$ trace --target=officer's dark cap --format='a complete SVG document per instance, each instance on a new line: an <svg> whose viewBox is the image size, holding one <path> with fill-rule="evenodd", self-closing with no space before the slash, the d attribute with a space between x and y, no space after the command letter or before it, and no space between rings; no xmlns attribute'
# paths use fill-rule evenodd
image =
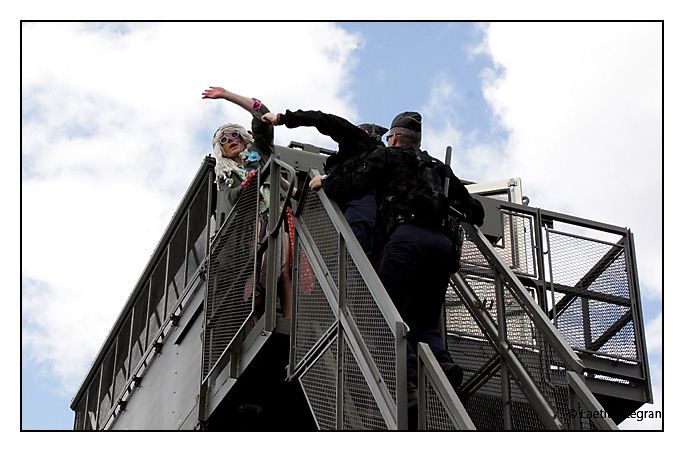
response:
<svg viewBox="0 0 684 452"><path fill-rule="evenodd" d="M391 124L391 129L397 128L401 128L410 130L419 134L421 133L422 123L422 118L419 112L404 112L397 115L394 119Z"/></svg>

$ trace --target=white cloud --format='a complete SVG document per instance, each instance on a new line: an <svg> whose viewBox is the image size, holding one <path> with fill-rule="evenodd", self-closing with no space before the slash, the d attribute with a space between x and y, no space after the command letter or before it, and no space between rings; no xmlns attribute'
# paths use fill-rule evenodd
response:
<svg viewBox="0 0 684 452"><path fill-rule="evenodd" d="M524 192L530 197L533 205L611 224L630 227L634 231L642 294L660 301L662 294L662 66L661 24L650 23L493 23L487 29L485 48L502 72L499 76L491 73L484 74L484 95L509 134L503 160L494 149L488 162L493 164L486 174L488 179L499 179L511 176L522 176ZM649 322L647 331L654 404L644 406L644 410L662 410L662 372L660 361L662 334L661 315ZM660 429L663 419L638 421L630 418L620 428Z"/></svg>
<svg viewBox="0 0 684 452"><path fill-rule="evenodd" d="M630 227L635 235L641 283L650 296L660 297L662 293L662 52L661 25L657 23L493 23L488 26L485 48L503 71L502 76L485 79L485 96L509 133L505 159L492 166L488 179L522 176L523 188L533 205L616 225Z"/></svg>
<svg viewBox="0 0 684 452"><path fill-rule="evenodd" d="M502 127L508 131L507 142L489 142L477 136L466 137L452 118L457 117L454 111L448 111L426 123L440 122L437 127L426 126L424 143L436 157L443 158L443 142L452 144L456 157L454 161L456 174L482 181L521 177L525 194L531 198L531 205L607 223L631 228L635 236L637 260L643 300L662 301L662 145L662 48L661 25L656 23L493 23L484 27L485 38L481 45L473 46L471 52L489 54L497 68L482 73L484 95ZM646 332L654 397L654 403L643 406L643 410L662 410L662 313L647 324ZM436 111L428 107L440 98L455 100L459 89L447 77L439 76L433 82L432 97L424 111ZM635 429L661 429L662 419L627 420L619 427Z"/></svg>
<svg viewBox="0 0 684 452"><path fill-rule="evenodd" d="M354 119L356 114L344 89L357 39L330 23L200 23L120 24L27 23L22 26L23 179L22 184L22 283L35 289L23 292L24 346L28 357L50 365L65 392L72 394L116 318L204 155L211 152L210 141L213 131L224 122L250 123L249 114L225 101L201 100L201 92L211 84L260 99L273 110L314 107ZM298 130L295 138L329 147L333 145L312 130ZM295 137L294 131L278 127L275 142L286 144Z"/></svg>

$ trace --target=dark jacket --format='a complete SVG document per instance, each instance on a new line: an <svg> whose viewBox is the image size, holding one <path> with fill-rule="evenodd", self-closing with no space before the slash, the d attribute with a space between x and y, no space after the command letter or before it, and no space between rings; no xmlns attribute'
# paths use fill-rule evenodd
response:
<svg viewBox="0 0 684 452"><path fill-rule="evenodd" d="M280 118L280 122L289 128L293 128L301 126L311 126L316 128L320 133L328 136L338 143L338 152L328 157L325 163L324 169L328 177L323 182L323 188L328 196L339 203L344 203L362 196L371 192L366 180L356 177L364 163L364 157L370 152L383 144L346 119L330 114L319 111L293 111L287 110ZM348 184L353 184L353 190L342 189L336 180L343 180Z"/></svg>
<svg viewBox="0 0 684 452"><path fill-rule="evenodd" d="M390 233L397 224L405 221L429 227L442 227L449 213L449 206L453 207L463 214L462 220L479 226L483 224L484 210L480 202L473 198L462 183L453 173L449 167L425 152L410 148L388 147L378 147L367 155L363 167L355 176L364 180L374 190L378 207L379 220L384 225L386 234ZM353 185L348 182L350 176L334 181L338 190L353 190ZM444 194L444 181L449 178L449 192ZM354 196L355 192L348 195Z"/></svg>

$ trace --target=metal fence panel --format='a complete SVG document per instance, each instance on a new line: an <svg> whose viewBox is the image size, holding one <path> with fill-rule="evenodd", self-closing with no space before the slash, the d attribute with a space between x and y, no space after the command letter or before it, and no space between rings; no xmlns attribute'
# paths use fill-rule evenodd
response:
<svg viewBox="0 0 684 452"><path fill-rule="evenodd" d="M549 282L552 290L556 325L564 337L574 348L600 355L614 356L630 360L638 360L636 341L632 319L631 295L623 240L613 244L599 240L556 231L548 229L547 234L548 240Z"/></svg>
<svg viewBox="0 0 684 452"><path fill-rule="evenodd" d="M305 201L305 207L301 215L302 220L304 221L316 248L320 254L335 284L339 284L339 235L331 219L327 213L317 193L313 191L309 191Z"/></svg>
<svg viewBox="0 0 684 452"><path fill-rule="evenodd" d="M448 414L441 402L430 379L427 377L426 394L426 430L446 431L453 430L457 430L449 418Z"/></svg>
<svg viewBox="0 0 684 452"><path fill-rule="evenodd" d="M313 271L311 264L304 251L303 247L299 247L299 266L297 288L297 310L295 318L295 367L299 366L306 355L323 336L336 321L336 316L333 312Z"/></svg>
<svg viewBox="0 0 684 452"><path fill-rule="evenodd" d="M337 378L338 374L337 369L337 339L336 337L315 362L299 379L320 430L335 430L337 425Z"/></svg>
<svg viewBox="0 0 684 452"><path fill-rule="evenodd" d="M395 401L397 394L396 369L396 340L394 334L372 296L359 271L348 252L346 250L346 304L361 335L386 385Z"/></svg>
<svg viewBox="0 0 684 452"><path fill-rule="evenodd" d="M355 357L351 352L349 346L345 341L344 346L343 361L343 391L344 395L343 410L343 430L385 430L389 428L385 422L381 412Z"/></svg>
<svg viewBox="0 0 684 452"><path fill-rule="evenodd" d="M219 231L212 245L210 253L207 292L205 333L204 338L203 379L205 379L220 357L227 349L242 326L250 317L253 311L253 300L255 285L255 261L257 233L258 197L258 184L252 183L241 195L229 217Z"/></svg>

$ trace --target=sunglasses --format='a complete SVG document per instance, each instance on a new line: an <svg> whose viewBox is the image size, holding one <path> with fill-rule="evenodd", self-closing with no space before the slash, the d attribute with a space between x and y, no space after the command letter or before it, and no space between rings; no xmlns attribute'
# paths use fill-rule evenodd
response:
<svg viewBox="0 0 684 452"><path fill-rule="evenodd" d="M233 131L228 134L224 134L220 139L219 143L222 145L226 143L231 139L237 139L242 140L240 133L236 131Z"/></svg>

